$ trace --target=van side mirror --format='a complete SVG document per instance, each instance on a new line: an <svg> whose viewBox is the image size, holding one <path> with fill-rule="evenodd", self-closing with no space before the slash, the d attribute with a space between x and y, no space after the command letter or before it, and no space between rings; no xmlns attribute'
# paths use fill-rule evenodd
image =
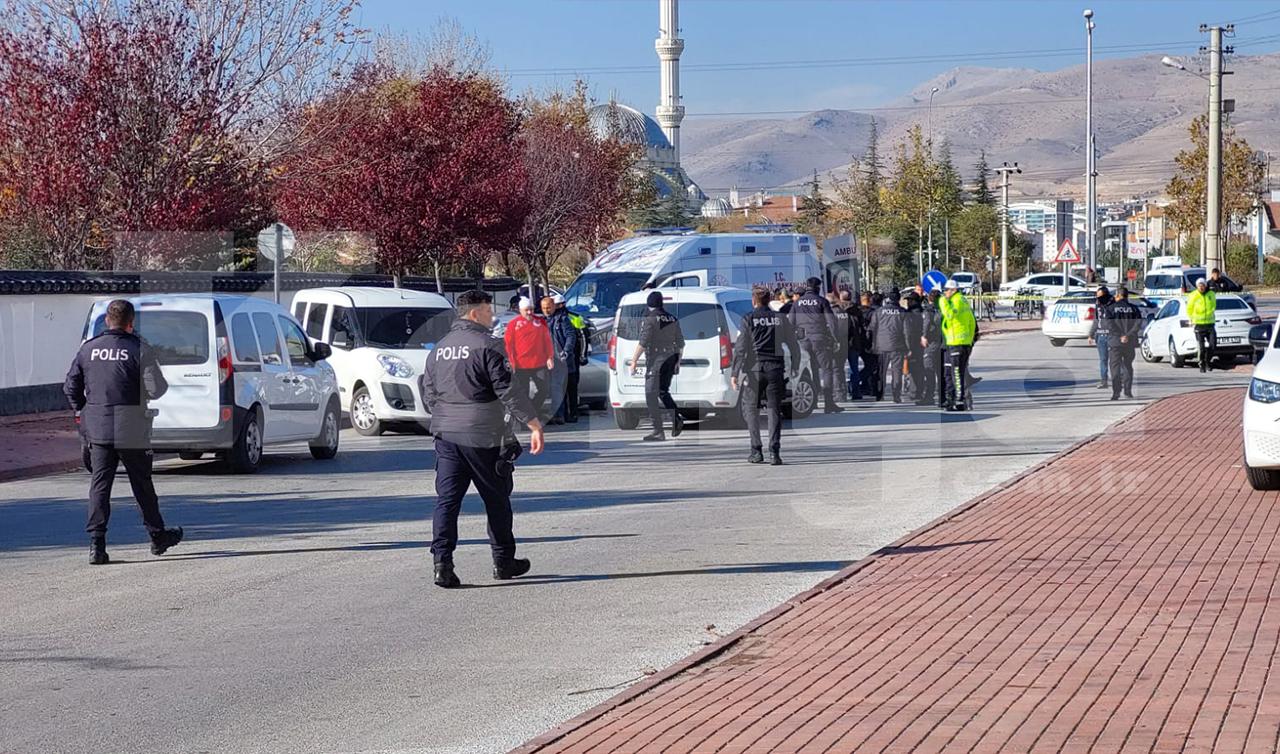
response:
<svg viewBox="0 0 1280 754"><path fill-rule="evenodd" d="M1270 341L1273 327L1272 323L1266 323L1255 325L1250 328L1248 337L1251 342L1259 342L1264 344Z"/></svg>
<svg viewBox="0 0 1280 754"><path fill-rule="evenodd" d="M329 344L322 342L316 342L311 347L311 357L313 361L319 361L327 359L332 355L332 350Z"/></svg>

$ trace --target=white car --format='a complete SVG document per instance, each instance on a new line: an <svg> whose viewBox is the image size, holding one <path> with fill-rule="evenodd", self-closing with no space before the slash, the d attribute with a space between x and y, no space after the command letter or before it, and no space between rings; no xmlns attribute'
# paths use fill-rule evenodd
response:
<svg viewBox="0 0 1280 754"><path fill-rule="evenodd" d="M1280 350L1275 349L1273 339L1261 360L1256 364L1251 382L1244 400L1242 425L1244 453L1244 464L1248 481L1255 490L1280 490Z"/></svg>
<svg viewBox="0 0 1280 754"><path fill-rule="evenodd" d="M949 279L956 282L960 287L961 292L967 295L980 295L982 291L981 288L981 280L976 272L968 271L960 271L952 274Z"/></svg>
<svg viewBox="0 0 1280 754"><path fill-rule="evenodd" d="M1042 332L1054 347L1062 347L1070 340L1088 339L1091 335L1096 317L1096 294L1092 291L1079 291L1057 299L1046 307L1041 326ZM1130 296L1128 300L1143 312L1145 319L1149 320L1153 318L1157 310L1156 306L1145 298Z"/></svg>
<svg viewBox="0 0 1280 754"><path fill-rule="evenodd" d="M1011 304L1021 289L1026 289L1033 295L1051 297L1063 295L1063 275L1059 273L1036 273L1013 280L999 286L998 297L1003 304ZM1084 280L1075 276L1068 276L1069 287L1066 293L1089 290L1091 289Z"/></svg>
<svg viewBox="0 0 1280 754"><path fill-rule="evenodd" d="M733 351L742 318L753 309L750 292L739 288L706 287L702 288L662 288L665 309L678 319L686 343L678 372L672 381L671 394L680 409L692 418L710 415L728 417L734 424L741 420L740 392L730 385ZM635 429L646 416L644 381L646 356L641 355L640 368L634 376L630 374L631 358L635 351L641 323L647 312L646 300L650 290L624 295L619 304L608 349L609 397L617 426L622 429ZM811 414L817 404L816 383L807 358L801 355L800 376L788 385L786 400L790 416L801 419ZM788 354L788 368L794 355Z"/></svg>
<svg viewBox="0 0 1280 754"><path fill-rule="evenodd" d="M429 426L429 417L417 384L431 349L451 329L454 311L448 300L438 294L405 289L369 287L333 287L301 290L294 296L293 311L304 324L308 335L333 347L329 362L337 374L342 410L349 412L351 424L361 435L377 436L390 427L413 428Z"/></svg>
<svg viewBox="0 0 1280 754"><path fill-rule="evenodd" d="M1198 346L1193 328L1186 314L1186 299L1179 297L1166 300L1143 333L1141 344L1142 357L1149 362L1158 362L1168 357L1173 366L1179 368L1198 358ZM1251 326L1262 323L1260 317L1245 300L1236 294L1217 294L1215 330L1217 335L1216 355L1233 359L1238 356L1252 356L1254 348L1248 339Z"/></svg>
<svg viewBox="0 0 1280 754"><path fill-rule="evenodd" d="M250 473L259 468L264 446L306 440L315 459L335 458L339 444L340 414L337 379L326 361L332 349L326 344L308 339L297 321L284 308L264 299L232 295L169 294L129 298L137 310L135 330L154 350L170 389L148 405L155 411L151 447L160 452L176 452L186 460L200 459L207 451L219 455L235 472ZM109 299L91 305L83 333L85 340L105 330L105 314Z"/></svg>

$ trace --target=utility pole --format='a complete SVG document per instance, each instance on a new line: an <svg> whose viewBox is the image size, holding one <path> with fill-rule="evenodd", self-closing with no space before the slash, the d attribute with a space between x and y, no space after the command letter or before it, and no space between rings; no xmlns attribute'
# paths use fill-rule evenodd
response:
<svg viewBox="0 0 1280 754"><path fill-rule="evenodd" d="M1086 226L1088 251L1086 256L1090 270L1096 269L1096 221L1097 207L1096 184L1096 149L1092 116L1092 32L1095 27L1092 9L1086 9L1083 13L1086 26L1086 149L1087 156L1086 165L1086 203L1087 219Z"/></svg>
<svg viewBox="0 0 1280 754"><path fill-rule="evenodd" d="M994 170L1001 175L1002 202L1001 221L1001 285L1008 283L1008 252L1009 208L1009 173L1022 173L1016 161L1011 165L1005 161L1002 166Z"/></svg>
<svg viewBox="0 0 1280 754"><path fill-rule="evenodd" d="M1221 241L1222 150L1222 133L1223 99L1222 94L1223 54L1233 52L1233 48L1222 48L1222 36L1224 32L1234 33L1234 25L1209 27L1202 24L1200 32L1208 31L1210 38L1208 50L1210 62L1209 93L1208 171L1204 254L1205 264L1207 268L1223 268Z"/></svg>

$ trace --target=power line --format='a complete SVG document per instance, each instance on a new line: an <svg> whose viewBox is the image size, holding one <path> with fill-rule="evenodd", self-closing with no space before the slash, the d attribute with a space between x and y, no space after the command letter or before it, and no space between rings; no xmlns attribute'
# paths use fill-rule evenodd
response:
<svg viewBox="0 0 1280 754"><path fill-rule="evenodd" d="M1280 9L1272 10L1236 19L1226 23L1239 25L1241 24L1258 22L1274 18L1280 18Z"/></svg>

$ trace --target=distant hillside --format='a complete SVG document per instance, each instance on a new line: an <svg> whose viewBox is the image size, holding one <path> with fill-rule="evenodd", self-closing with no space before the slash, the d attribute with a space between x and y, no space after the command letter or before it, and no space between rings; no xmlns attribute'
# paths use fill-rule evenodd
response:
<svg viewBox="0 0 1280 754"><path fill-rule="evenodd" d="M824 179L828 173L843 174L852 156L863 153L872 116L879 124L885 157L913 124L927 125L929 92L935 87L932 128L935 142L950 141L958 165L968 178L980 150L985 149L991 164L1017 161L1025 172L1015 180L1016 195L1083 195L1085 120L1083 65L1047 73L1026 69L956 68L922 84L885 107L866 112L825 110L787 119L687 118L682 127L684 162L691 176L715 196L735 185L744 190L802 184L817 169ZM1204 110L1208 85L1190 75L1161 67L1158 54L1136 58L1095 61L1094 85L1095 125L1099 151L1099 195L1105 200L1159 192L1171 174L1173 155L1187 143L1186 129L1194 116ZM1232 122L1257 150L1280 151L1280 52L1268 55L1230 58L1224 96L1237 100Z"/></svg>

